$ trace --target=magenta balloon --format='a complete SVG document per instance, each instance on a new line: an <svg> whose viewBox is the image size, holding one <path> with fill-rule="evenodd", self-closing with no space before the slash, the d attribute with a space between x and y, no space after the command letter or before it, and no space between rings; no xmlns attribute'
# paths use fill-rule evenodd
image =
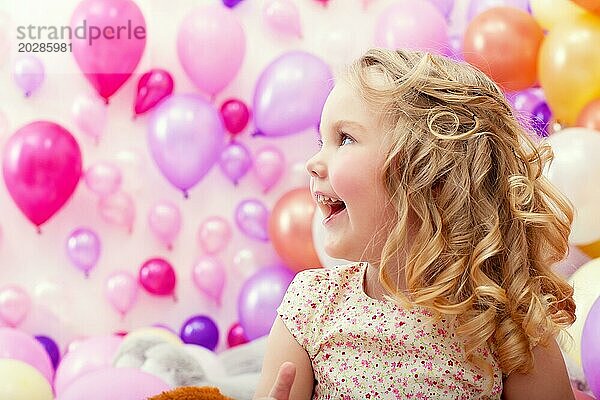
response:
<svg viewBox="0 0 600 400"><path fill-rule="evenodd" d="M83 227L75 230L70 234L67 240L67 254L73 265L84 273L86 277L90 274L89 273L96 265L100 256L101 250L101 244L100 239L94 231L88 228Z"/></svg>
<svg viewBox="0 0 600 400"><path fill-rule="evenodd" d="M228 145L223 151L219 161L219 165L222 171L229 179L233 183L237 185L240 179L247 174L252 165L252 157L248 149L242 143L234 142Z"/></svg>
<svg viewBox="0 0 600 400"><path fill-rule="evenodd" d="M268 267L261 270L249 278L243 285L240 291L238 299L238 310L239 322L249 340L253 340L268 334L275 320L277 314L276 310L281 302L286 291L295 274L288 269L283 267Z"/></svg>
<svg viewBox="0 0 600 400"><path fill-rule="evenodd" d="M317 57L309 53L301 51L294 51L285 54L274 60L262 73L257 83L254 94L253 110L255 123L258 133L268 136L282 136L294 134L312 127L316 128L319 123L323 106L332 87L333 82L332 73L328 65Z"/></svg>
<svg viewBox="0 0 600 400"><path fill-rule="evenodd" d="M173 295L176 283L176 277L175 272L171 264L166 260L159 258L154 258L146 261L141 267L139 271L139 282L145 290L152 294L160 296Z"/></svg>
<svg viewBox="0 0 600 400"><path fill-rule="evenodd" d="M188 94L171 96L160 104L153 112L149 122L148 131L148 142L152 156L163 175L176 187L183 191L186 196L188 190L201 180L219 158L224 145L224 128L220 117L214 106L199 95Z"/></svg>
<svg viewBox="0 0 600 400"><path fill-rule="evenodd" d="M143 54L146 42L146 25L142 12L133 0L83 0L78 4L71 18L71 27L74 33L72 40L72 52L81 70L99 94L107 101L127 80L135 69Z"/></svg>
<svg viewBox="0 0 600 400"><path fill-rule="evenodd" d="M3 161L3 174L8 191L19 208L32 223L39 227L60 209L67 201L74 191L81 177L82 165L81 152L78 144L72 135L63 127L55 123L46 121L37 121L28 124L16 131L9 139L5 147Z"/></svg>
<svg viewBox="0 0 600 400"><path fill-rule="evenodd" d="M10 328L0 328L0 359L5 358L17 360L27 363L39 371L51 385L53 381L54 369L50 358L43 345L33 337L21 331Z"/></svg>
<svg viewBox="0 0 600 400"><path fill-rule="evenodd" d="M235 324L230 327L227 337L227 343L229 348L237 346L243 344L248 343L248 339L245 334L244 330L240 324L236 322Z"/></svg>
<svg viewBox="0 0 600 400"><path fill-rule="evenodd" d="M600 398L600 309L600 298L597 298L587 315L582 333L581 352L581 359L584 373L589 386L596 398Z"/></svg>
<svg viewBox="0 0 600 400"><path fill-rule="evenodd" d="M235 213L235 218L238 228L247 236L254 239L265 241L269 241L268 230L268 226L269 212L267 208L260 200L254 199L247 199L240 202L236 208Z"/></svg>
<svg viewBox="0 0 600 400"><path fill-rule="evenodd" d="M44 80L45 74L44 66L39 59L32 55L27 54L19 57L15 60L14 71L14 78L16 83L23 91L26 97L28 97L36 90L40 87Z"/></svg>
<svg viewBox="0 0 600 400"><path fill-rule="evenodd" d="M119 368L109 367L89 373L81 377L71 384L62 394L57 397L57 400L104 400L108 399L131 400L142 400L159 394L170 389L169 385L156 376L134 368Z"/></svg>
<svg viewBox="0 0 600 400"><path fill-rule="evenodd" d="M250 117L250 112L247 106L243 101L236 99L229 99L222 104L220 111L222 117L226 128L232 135L236 135L242 131L246 126Z"/></svg>
<svg viewBox="0 0 600 400"><path fill-rule="evenodd" d="M142 75L138 83L137 90L137 94L134 107L134 111L136 115L142 114L154 107L163 99L172 94L174 87L174 82L172 76L168 71L161 69L152 69Z"/></svg>

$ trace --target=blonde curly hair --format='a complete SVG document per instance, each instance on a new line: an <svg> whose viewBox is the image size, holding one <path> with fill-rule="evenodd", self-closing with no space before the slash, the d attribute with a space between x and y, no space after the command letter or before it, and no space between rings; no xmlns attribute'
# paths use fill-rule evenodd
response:
<svg viewBox="0 0 600 400"><path fill-rule="evenodd" d="M466 353L471 356L479 346L490 345L504 374L529 371L533 365L532 347L538 342L549 339L576 320L573 288L549 269L552 264L564 258L568 251L568 241L573 215L571 203L542 174L544 167L552 158L551 148L547 144L534 142L516 119L502 91L483 73L470 65L428 53L400 50L371 49L348 68L347 79L382 118L382 125L393 140L383 170L384 185L397 212L397 218L383 247L378 278L395 300L408 301L391 277L398 276L396 260L404 250L406 262L402 270L411 303L427 307L441 314L456 315L458 323L457 333L464 339ZM415 236L408 240L409 209L418 219ZM373 73L382 78L374 82ZM405 244L413 243L407 251Z"/></svg>

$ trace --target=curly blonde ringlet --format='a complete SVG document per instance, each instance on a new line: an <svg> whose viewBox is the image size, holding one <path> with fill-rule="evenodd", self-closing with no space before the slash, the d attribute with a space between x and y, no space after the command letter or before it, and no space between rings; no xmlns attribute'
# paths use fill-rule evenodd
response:
<svg viewBox="0 0 600 400"><path fill-rule="evenodd" d="M516 119L502 91L483 73L471 66L436 55L414 51L371 49L347 69L345 77L381 117L381 125L390 139L390 148L383 169L383 183L398 214L382 249L378 279L395 300L424 306L442 314L457 315L457 334L463 339L467 356L472 356L479 346L490 345L504 374L529 371L533 366L532 346L551 337L575 321L575 305L572 297L573 289L549 268L552 264L564 258L568 251L568 238L574 213L571 204L541 173L552 157L551 149L547 144L534 142ZM397 261L401 252L405 252L402 269L409 301L392 277L399 276ZM409 240L409 211L417 220L414 235Z"/></svg>

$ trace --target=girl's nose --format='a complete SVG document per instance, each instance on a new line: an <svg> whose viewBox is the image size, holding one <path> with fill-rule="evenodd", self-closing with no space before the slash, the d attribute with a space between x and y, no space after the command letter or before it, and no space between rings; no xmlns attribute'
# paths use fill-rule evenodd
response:
<svg viewBox="0 0 600 400"><path fill-rule="evenodd" d="M326 177L327 171L326 165L320 156L321 152L318 152L312 157L308 160L306 164L306 168L310 176L317 178L322 178Z"/></svg>

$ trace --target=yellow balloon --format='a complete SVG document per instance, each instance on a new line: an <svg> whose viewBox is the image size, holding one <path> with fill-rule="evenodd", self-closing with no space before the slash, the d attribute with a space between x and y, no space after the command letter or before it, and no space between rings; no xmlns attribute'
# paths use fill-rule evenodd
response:
<svg viewBox="0 0 600 400"><path fill-rule="evenodd" d="M600 240L599 240L592 243L584 245L578 245L577 247L588 256L592 258L596 258L600 257Z"/></svg>
<svg viewBox="0 0 600 400"><path fill-rule="evenodd" d="M541 26L547 30L551 30L558 24L562 22L569 21L587 12L584 8L579 6L570 0L530 0L530 6L532 15Z"/></svg>
<svg viewBox="0 0 600 400"><path fill-rule="evenodd" d="M8 359L0 359L0 399L21 400L53 400L52 388L48 382L35 368L30 365L18 360Z"/></svg>
<svg viewBox="0 0 600 400"><path fill-rule="evenodd" d="M600 259L594 259L583 265L568 279L568 283L574 287L574 300L576 304L576 321L565 331L574 339L563 338L559 341L564 352L581 367L581 348L582 332L585 320L594 302L600 295Z"/></svg>
<svg viewBox="0 0 600 400"><path fill-rule="evenodd" d="M538 63L539 80L546 96L547 101L556 119L565 124L573 125L581 111L589 102L600 96L600 18L590 13L586 13L569 22L557 25L546 37L540 49Z"/></svg>
<svg viewBox="0 0 600 400"><path fill-rule="evenodd" d="M147 338L156 338L161 339L174 344L182 345L183 343L179 337L166 329L155 327L149 327L137 329L129 333L124 337L123 342L124 344L126 341Z"/></svg>

